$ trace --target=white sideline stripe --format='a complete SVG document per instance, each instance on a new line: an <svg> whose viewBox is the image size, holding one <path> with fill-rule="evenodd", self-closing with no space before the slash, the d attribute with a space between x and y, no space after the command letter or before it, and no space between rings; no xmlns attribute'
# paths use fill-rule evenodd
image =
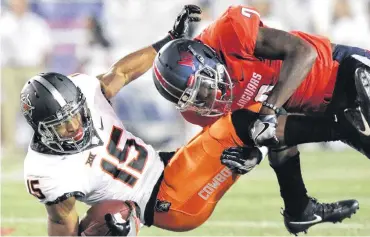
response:
<svg viewBox="0 0 370 237"><path fill-rule="evenodd" d="M256 221L207 221L203 226L231 227L260 228L284 228L283 222L273 221L260 221L262 222ZM338 229L370 229L370 225L368 225L357 223L348 223L350 224L343 223L339 223L334 225L330 223L322 225L317 225L312 228L318 228L325 229L329 228ZM2 218L1 221L3 223L46 223L46 218Z"/></svg>

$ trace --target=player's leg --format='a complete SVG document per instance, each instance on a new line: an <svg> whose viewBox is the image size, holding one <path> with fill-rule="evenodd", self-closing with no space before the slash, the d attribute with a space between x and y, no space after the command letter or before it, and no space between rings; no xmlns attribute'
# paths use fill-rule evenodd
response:
<svg viewBox="0 0 370 237"><path fill-rule="evenodd" d="M309 199L301 173L299 153L297 147L282 146L282 147L271 149L269 151L269 158L270 166L272 167L276 174L280 188L281 196L283 198L285 206L285 210L292 215L296 216L300 216L305 209L309 201ZM247 110L239 110L234 112L232 116L234 125L239 136L247 143L249 138L249 127L245 125L251 124L257 115ZM286 124L286 116L284 117L279 117L277 133L279 140L284 140L284 128Z"/></svg>
<svg viewBox="0 0 370 237"><path fill-rule="evenodd" d="M281 195L285 202L284 220L288 231L295 234L306 230L313 225L324 222L337 222L352 215L358 209L358 202L355 200L340 201L335 203L319 203L316 199L308 197L301 172L300 163L300 159L298 150L294 145L300 143L326 141L336 140L340 138L340 134L334 129L338 127L333 119L322 117L321 118L295 115L280 116L278 124L277 133L280 141L282 141L282 147L278 148L270 149L269 156L270 163L276 174L280 187ZM233 112L233 121L239 136L245 140L249 138L242 135L248 133L248 129L245 125L254 115L250 112L243 110ZM284 147L284 142L289 145Z"/></svg>
<svg viewBox="0 0 370 237"><path fill-rule="evenodd" d="M338 121L339 125L340 125L338 129L341 134L342 139L340 140L343 142L347 144L361 153L370 159L370 137L367 136L359 132L358 128L354 127L353 125L344 114L344 112L340 113L338 113Z"/></svg>
<svg viewBox="0 0 370 237"><path fill-rule="evenodd" d="M334 93L331 107L333 112L337 114L343 111L347 119L358 131L362 135L370 137L370 51L349 46L337 45L334 51L334 57L340 64L337 76L337 84Z"/></svg>
<svg viewBox="0 0 370 237"><path fill-rule="evenodd" d="M348 144L368 157L370 157L370 104L370 51L354 47L341 45L337 45L334 51L333 56L340 64L337 77L337 84L334 93L330 112L335 113L338 119L339 129L342 137L342 141Z"/></svg>
<svg viewBox="0 0 370 237"><path fill-rule="evenodd" d="M305 187L301 172L299 152L296 147L292 147L285 150L275 151L271 150L269 155L276 163L276 160L282 160L283 164L276 164L272 166L277 176L279 182L281 194L285 204L284 217L284 223L288 231L294 234L301 232L306 232L311 226L325 222L340 222L344 219L349 217L355 213L358 208L358 202L355 200L344 200L333 203L321 203L317 201L317 199L307 196L307 191Z"/></svg>
<svg viewBox="0 0 370 237"><path fill-rule="evenodd" d="M339 222L355 213L359 206L357 200L346 200L333 203L321 203L314 199L307 196L303 181L300 167L299 154L297 150L291 148L288 150L283 150L276 152L270 152L270 156L274 156L274 169L277 175L286 207L284 214L284 221L288 231L295 234L306 230L313 225L323 222ZM290 146L303 143L312 142L329 141L338 140L346 136L338 130L341 127L335 119L330 117L314 117L299 115L289 115L288 117L282 118L279 124L278 133L281 139L286 145Z"/></svg>
<svg viewBox="0 0 370 237"><path fill-rule="evenodd" d="M296 146L291 147L283 146L278 148L269 149L269 159L270 165L273 169L277 177L278 182L280 187L280 194L283 199L285 208L284 213L292 217L298 218L301 217L309 202L309 199L302 175L301 171L300 160L300 154Z"/></svg>
<svg viewBox="0 0 370 237"><path fill-rule="evenodd" d="M187 145L178 150L169 162L165 169L163 178L157 198L157 203L155 207L154 220L154 225L160 228L175 231L187 231L196 228L207 220L212 213L217 203L225 193L235 182L239 176L231 172L228 168L221 164L220 159L223 150L230 147L239 146L243 145L242 141L238 138L232 125L230 116L225 116L216 121L213 125L205 129L191 140Z"/></svg>

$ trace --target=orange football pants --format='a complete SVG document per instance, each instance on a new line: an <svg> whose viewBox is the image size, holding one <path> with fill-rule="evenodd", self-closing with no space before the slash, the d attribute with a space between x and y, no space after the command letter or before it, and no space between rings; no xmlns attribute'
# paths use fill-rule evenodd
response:
<svg viewBox="0 0 370 237"><path fill-rule="evenodd" d="M168 212L159 212L155 211L154 218L154 225L161 228L173 231L187 231L196 228L206 221L212 213L217 203L225 193L235 182L239 177L230 171L228 168L221 164L220 158L224 149L234 146L244 145L237 135L231 121L231 113L219 119L209 127L204 128L201 133L197 135L185 146L179 149L164 170L164 177L158 194L157 199L172 203Z"/></svg>

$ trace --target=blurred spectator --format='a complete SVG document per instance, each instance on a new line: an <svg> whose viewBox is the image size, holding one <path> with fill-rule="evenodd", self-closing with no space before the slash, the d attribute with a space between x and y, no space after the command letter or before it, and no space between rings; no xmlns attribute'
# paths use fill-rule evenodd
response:
<svg viewBox="0 0 370 237"><path fill-rule="evenodd" d="M273 8L273 12L284 25L285 29L283 30L296 30L308 32L312 32L312 11L311 0L281 0L277 1L271 1ZM319 0L321 2L325 2L329 0Z"/></svg>
<svg viewBox="0 0 370 237"><path fill-rule="evenodd" d="M363 47L369 47L370 35L369 24L368 20L364 17L360 17L353 13L350 2L347 0L336 0L334 6L334 10L332 18L332 25L330 29L330 34L333 42L343 44L354 46Z"/></svg>
<svg viewBox="0 0 370 237"><path fill-rule="evenodd" d="M113 106L118 116L123 122L124 126L131 132L153 146L156 149L163 149L168 150L175 149L184 144L186 140L185 136L189 130L185 128L189 123L185 124L178 111L174 108L173 104L169 102L160 95L155 88L152 81L152 72L149 71L137 80L121 90L112 100Z"/></svg>
<svg viewBox="0 0 370 237"><path fill-rule="evenodd" d="M42 71L46 66L48 55L51 51L52 46L48 26L45 21L35 14L30 12L28 8L28 2L25 0L10 0L7 2L8 10L0 17L0 25L2 68L1 72L2 84L2 136L3 147L8 154L12 154L16 153L19 139L16 135L17 123L17 116L20 110L19 105L20 92L24 84L28 78Z"/></svg>
<svg viewBox="0 0 370 237"><path fill-rule="evenodd" d="M191 38L195 37L200 34L203 30L204 29L210 25L213 21L212 12L212 4L210 0L201 0L196 4L202 9L202 13L200 17L201 17L201 21L196 23L190 24L189 31L189 37Z"/></svg>
<svg viewBox="0 0 370 237"><path fill-rule="evenodd" d="M331 25L331 17L333 13L333 9L334 1L336 0L310 0L310 9L309 13L311 14L311 20L313 24L313 29L312 33L321 34L319 35L329 36L329 33Z"/></svg>
<svg viewBox="0 0 370 237"><path fill-rule="evenodd" d="M86 18L85 25L86 30L85 34L85 38L83 44L77 48L77 57L79 60L80 65L76 71L85 73L89 75L97 75L107 70L112 62L110 55L111 42L107 39L103 28L101 24L95 16L90 16Z"/></svg>
<svg viewBox="0 0 370 237"><path fill-rule="evenodd" d="M251 2L250 0L250 5L255 8L260 12L261 19L262 21L266 26L278 29L283 29L281 30L287 29L287 26L285 26L281 19L282 18L277 17L273 12L273 2L270 0L252 0Z"/></svg>

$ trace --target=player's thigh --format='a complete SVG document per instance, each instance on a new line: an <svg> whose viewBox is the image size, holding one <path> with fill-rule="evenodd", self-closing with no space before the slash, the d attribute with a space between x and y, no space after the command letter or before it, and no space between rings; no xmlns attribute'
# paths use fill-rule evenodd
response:
<svg viewBox="0 0 370 237"><path fill-rule="evenodd" d="M361 48L348 46L344 45L336 45L336 46L333 52L333 59L339 63L339 66L337 74L337 79L333 96L330 103L329 110L335 113L351 106L352 106L358 94L355 84L356 77L356 73L357 69L366 66L362 61L370 59L370 51ZM359 60L358 58L361 58L365 60Z"/></svg>
<svg viewBox="0 0 370 237"><path fill-rule="evenodd" d="M369 158L370 158L370 137L361 134L344 116L342 112L341 114L338 114L338 120L340 125L339 128L339 132L344 139L340 140L344 143L350 146L356 150L360 152Z"/></svg>
<svg viewBox="0 0 370 237"><path fill-rule="evenodd" d="M333 52L333 59L339 62L340 63L344 60L352 55L358 55L369 58L370 60L370 51L362 48L354 47L346 45L337 44L334 49Z"/></svg>
<svg viewBox="0 0 370 237"><path fill-rule="evenodd" d="M164 173L164 178L161 184L159 193L157 197L159 203L164 202L171 205L168 210L156 210L154 217L154 225L161 228L176 231L185 231L193 229L197 227L206 221L213 211L217 203L226 192L235 182L239 177L232 173L228 168L221 164L220 157L224 149L242 144L237 138L231 122L231 118L228 116L220 119L210 127L205 129L195 137L184 147L177 152L166 167Z"/></svg>

